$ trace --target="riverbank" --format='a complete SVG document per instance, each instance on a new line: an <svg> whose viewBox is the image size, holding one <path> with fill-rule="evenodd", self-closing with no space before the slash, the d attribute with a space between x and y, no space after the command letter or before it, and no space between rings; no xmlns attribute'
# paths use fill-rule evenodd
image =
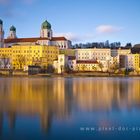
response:
<svg viewBox="0 0 140 140"><path fill-rule="evenodd" d="M9 77L30 77L28 78L32 77L30 78L35 77L53 77L51 78L56 77L70 77L68 78L73 77L140 77L140 75L132 74L127 75L123 74L106 73L104 72L89 72L85 73L87 72L81 73L83 72L79 73L68 73L58 74L52 73L54 74L50 73L52 74L46 73L31 75L28 75L28 72L15 72L11 75L7 73L3 73L5 74L0 73L0 77L6 77L4 78Z"/></svg>

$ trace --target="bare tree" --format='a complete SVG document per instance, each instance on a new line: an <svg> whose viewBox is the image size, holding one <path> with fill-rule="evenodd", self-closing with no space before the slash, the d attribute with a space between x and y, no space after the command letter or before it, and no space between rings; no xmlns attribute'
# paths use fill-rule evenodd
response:
<svg viewBox="0 0 140 140"><path fill-rule="evenodd" d="M17 55L17 62L19 65L21 70L23 67L26 63L26 57L22 55Z"/></svg>
<svg viewBox="0 0 140 140"><path fill-rule="evenodd" d="M110 66L110 70L112 70L114 72L119 69L119 64L116 59L114 59L112 64Z"/></svg>
<svg viewBox="0 0 140 140"><path fill-rule="evenodd" d="M1 66L3 63L4 68L7 68L7 66L10 62L10 58L5 54L3 54L1 58Z"/></svg>
<svg viewBox="0 0 140 140"><path fill-rule="evenodd" d="M100 61L99 63L99 67L101 70L102 71L103 71L103 67L104 67L102 63Z"/></svg>

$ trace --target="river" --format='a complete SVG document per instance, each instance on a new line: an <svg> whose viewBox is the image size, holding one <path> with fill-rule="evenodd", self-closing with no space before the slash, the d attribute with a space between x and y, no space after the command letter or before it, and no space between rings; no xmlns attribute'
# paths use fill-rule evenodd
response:
<svg viewBox="0 0 140 140"><path fill-rule="evenodd" d="M0 78L0 140L46 140L44 139L51 140L62 139L66 140L70 139L70 140L74 139L78 140L95 139L139 139L140 137L140 78L135 77L133 78L120 78L106 77L94 78L90 77L78 78L65 78L61 77L53 78L22 78Z"/></svg>

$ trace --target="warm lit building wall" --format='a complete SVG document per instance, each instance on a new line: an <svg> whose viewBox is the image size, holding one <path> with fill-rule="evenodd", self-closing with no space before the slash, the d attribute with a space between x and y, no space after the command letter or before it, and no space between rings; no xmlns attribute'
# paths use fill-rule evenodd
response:
<svg viewBox="0 0 140 140"><path fill-rule="evenodd" d="M76 66L77 64L77 70L80 71L99 71L100 70L98 62L86 61L77 61Z"/></svg>
<svg viewBox="0 0 140 140"><path fill-rule="evenodd" d="M119 65L120 63L120 68L133 69L137 71L139 71L140 65L140 55L138 54L129 54L125 55L120 55L120 61Z"/></svg>
<svg viewBox="0 0 140 140"><path fill-rule="evenodd" d="M59 52L60 54L64 54L68 56L75 56L75 49L59 49Z"/></svg>
<svg viewBox="0 0 140 140"><path fill-rule="evenodd" d="M53 65L53 61L57 59L58 59L59 52L59 48L55 46L43 46L43 52L42 50L43 54L42 52L41 65L43 66L47 66L48 64Z"/></svg>
<svg viewBox="0 0 140 140"><path fill-rule="evenodd" d="M33 63L33 61L39 61L42 56L42 52L43 46L37 45L24 45L26 46L19 45L15 45L13 46L12 47L12 64L13 68L18 69L22 69L27 66L30 65L34 64Z"/></svg>
<svg viewBox="0 0 140 140"><path fill-rule="evenodd" d="M88 49L90 48L86 49L76 49L76 59L79 60L106 60L111 57L111 50L109 49L100 48L96 48Z"/></svg>
<svg viewBox="0 0 140 140"><path fill-rule="evenodd" d="M59 51L58 47L54 46L50 46L34 45L15 45L10 48L0 48L0 58L10 58L11 64L12 67L16 69L22 69L24 68L29 66L27 65L33 65L48 66L48 64L53 64L53 61L57 59L58 57Z"/></svg>
<svg viewBox="0 0 140 140"><path fill-rule="evenodd" d="M10 57L11 59L12 55L12 48L0 48L0 58L7 57L9 58Z"/></svg>
<svg viewBox="0 0 140 140"><path fill-rule="evenodd" d="M119 55L126 55L131 53L131 49L121 48L117 49L111 49L111 56L113 57L117 57Z"/></svg>
<svg viewBox="0 0 140 140"><path fill-rule="evenodd" d="M131 70L131 68L138 71L140 67L140 55L138 54L129 54L127 55L126 64L126 68L130 68Z"/></svg>

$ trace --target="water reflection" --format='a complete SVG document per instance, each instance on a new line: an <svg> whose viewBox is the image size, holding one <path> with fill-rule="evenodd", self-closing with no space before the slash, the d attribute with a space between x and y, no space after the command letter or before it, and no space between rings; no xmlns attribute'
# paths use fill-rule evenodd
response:
<svg viewBox="0 0 140 140"><path fill-rule="evenodd" d="M138 105L139 107L140 101L140 79L125 78L120 79L104 78L102 79L98 78L94 79L90 78L92 79L81 80L83 79L75 80L73 82L73 94L75 101L79 106L81 109L90 110L94 110L92 109L99 110L109 110L120 109L120 110L124 108L128 109L132 107L134 106L132 105Z"/></svg>
<svg viewBox="0 0 140 140"><path fill-rule="evenodd" d="M70 103L70 99L66 93L67 88L68 84L65 80L66 79L53 79L55 80L49 79L30 79L26 78L22 79L18 78L13 78L7 79L9 78L5 79L1 79L0 86L0 113L1 111L0 119L0 125L2 125L3 114L6 113L6 114L8 118L9 126L11 129L14 128L15 124L16 115L24 115L28 116L39 115L40 119L40 125L43 131L47 131L49 128L51 124L52 118L54 117L58 119L65 119L69 116L70 106L69 108ZM0 126L1 129L3 127L1 126Z"/></svg>
<svg viewBox="0 0 140 140"><path fill-rule="evenodd" d="M140 108L140 78L32 78L0 78L0 134L2 133L3 125L4 118L6 118L9 125L10 130L15 129L17 116L26 116L30 117L34 116L38 116L40 124L40 127L43 132L48 132L52 125L53 120L59 120L63 123L64 120L69 121L72 114L75 115L78 110L78 112L85 111L88 117L87 111L93 112L96 111L104 112L109 111L111 112L115 110L120 111L126 110L130 111L135 108Z"/></svg>

